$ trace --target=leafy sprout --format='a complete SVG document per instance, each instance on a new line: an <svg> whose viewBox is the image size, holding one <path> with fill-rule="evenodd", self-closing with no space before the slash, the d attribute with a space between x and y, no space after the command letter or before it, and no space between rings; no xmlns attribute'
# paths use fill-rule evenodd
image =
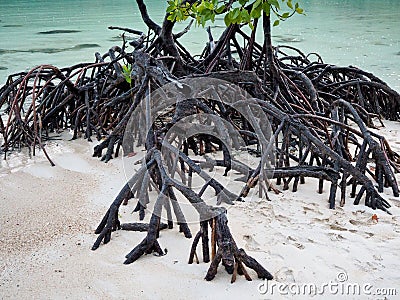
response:
<svg viewBox="0 0 400 300"><path fill-rule="evenodd" d="M131 86L132 81L131 76L132 66L130 65L123 65L122 67L122 71L125 79L127 83Z"/></svg>

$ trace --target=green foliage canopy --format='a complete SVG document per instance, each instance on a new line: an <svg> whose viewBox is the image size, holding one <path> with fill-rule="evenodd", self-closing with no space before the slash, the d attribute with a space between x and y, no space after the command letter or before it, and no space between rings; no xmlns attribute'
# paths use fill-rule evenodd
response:
<svg viewBox="0 0 400 300"><path fill-rule="evenodd" d="M304 14L303 10L299 5L299 3L292 0L234 0L236 1L204 0L189 1L181 0L169 0L167 10L169 20L178 22L183 21L190 17L196 20L196 24L204 26L209 21L214 22L217 15L223 15L226 26L233 24L248 24L253 31L253 24L254 20L258 19L262 16L263 12L268 16L272 14L276 16L273 26L279 25L280 21L284 21L295 14Z"/></svg>

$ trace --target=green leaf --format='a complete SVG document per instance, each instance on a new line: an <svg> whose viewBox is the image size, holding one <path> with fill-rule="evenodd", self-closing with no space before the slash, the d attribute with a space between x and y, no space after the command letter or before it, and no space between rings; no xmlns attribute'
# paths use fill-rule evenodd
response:
<svg viewBox="0 0 400 300"><path fill-rule="evenodd" d="M212 14L213 14L213 11L207 9L207 10L204 11L203 15L205 19L205 20L209 20L210 19Z"/></svg>
<svg viewBox="0 0 400 300"><path fill-rule="evenodd" d="M279 2L276 0L268 0L268 4L269 3L274 6L279 10L280 8Z"/></svg>
<svg viewBox="0 0 400 300"><path fill-rule="evenodd" d="M200 23L204 29L206 23L206 19L205 16L201 16L200 21Z"/></svg>
<svg viewBox="0 0 400 300"><path fill-rule="evenodd" d="M279 20L275 20L273 24L273 26L278 26L280 22Z"/></svg>
<svg viewBox="0 0 400 300"><path fill-rule="evenodd" d="M125 80L127 83L131 84L132 80L130 76L131 72L131 68L132 68L131 66L123 65L122 68L123 73Z"/></svg>
<svg viewBox="0 0 400 300"><path fill-rule="evenodd" d="M224 21L226 26L230 26L232 22L231 20L230 13L227 13L224 18Z"/></svg>
<svg viewBox="0 0 400 300"><path fill-rule="evenodd" d="M261 0L256 0L256 1L253 5L253 7L257 8L264 2Z"/></svg>
<svg viewBox="0 0 400 300"><path fill-rule="evenodd" d="M201 4L196 7L197 11L197 12L201 14L205 8L204 3L203 1Z"/></svg>
<svg viewBox="0 0 400 300"><path fill-rule="evenodd" d="M251 18L256 19L260 18L262 13L263 6L256 3L258 2L258 1L256 1L253 5L252 9L250 13ZM261 1L259 1L259 2L261 3Z"/></svg>
<svg viewBox="0 0 400 300"><path fill-rule="evenodd" d="M270 15L270 8L271 10L270 5L268 2L264 2L263 5L263 9L264 13L268 16Z"/></svg>
<svg viewBox="0 0 400 300"><path fill-rule="evenodd" d="M296 7L296 12L299 14L303 14L304 10L302 8L298 7L297 9Z"/></svg>
<svg viewBox="0 0 400 300"><path fill-rule="evenodd" d="M240 9L239 8L235 8L233 11L232 19L235 19L239 17L240 13Z"/></svg>
<svg viewBox="0 0 400 300"><path fill-rule="evenodd" d="M209 2L204 2L205 9L206 8L210 10L214 10L214 6L213 3Z"/></svg>
<svg viewBox="0 0 400 300"><path fill-rule="evenodd" d="M248 24L251 30L254 31L255 28L254 27L253 23L249 22Z"/></svg>
<svg viewBox="0 0 400 300"><path fill-rule="evenodd" d="M171 21L175 21L175 15L171 14L166 18Z"/></svg>
<svg viewBox="0 0 400 300"><path fill-rule="evenodd" d="M241 12L241 16L242 22L247 23L249 23L251 19L250 15L247 10L243 9Z"/></svg>
<svg viewBox="0 0 400 300"><path fill-rule="evenodd" d="M226 7L224 3L223 5L219 7L215 10L217 14L218 14L222 13L225 9Z"/></svg>
<svg viewBox="0 0 400 300"><path fill-rule="evenodd" d="M177 13L177 21L181 21L183 19L183 15L184 16L182 11L180 10L178 10Z"/></svg>

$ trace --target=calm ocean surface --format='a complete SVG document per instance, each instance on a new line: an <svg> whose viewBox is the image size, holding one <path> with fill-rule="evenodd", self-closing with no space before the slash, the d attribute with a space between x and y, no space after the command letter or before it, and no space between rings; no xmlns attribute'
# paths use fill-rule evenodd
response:
<svg viewBox="0 0 400 300"><path fill-rule="evenodd" d="M4 83L8 74L28 69L36 65L46 63L62 67L84 61L94 61L94 52L105 53L112 45L120 45L119 32L108 30L108 26L120 26L138 29L144 29L136 4L134 0L66 0L62 1L48 0L0 0L0 84ZM308 16L296 16L273 30L275 45L286 44L299 48L306 52L319 52L326 62L342 65L354 65L375 73L400 92L400 0L301 0L302 5ZM191 33L187 34L182 41L191 50L200 51L208 36L203 28L193 28ZM156 0L147 0L150 14L154 20L161 22L164 14L166 1ZM214 31L216 36L222 30L221 21L217 21Z"/></svg>

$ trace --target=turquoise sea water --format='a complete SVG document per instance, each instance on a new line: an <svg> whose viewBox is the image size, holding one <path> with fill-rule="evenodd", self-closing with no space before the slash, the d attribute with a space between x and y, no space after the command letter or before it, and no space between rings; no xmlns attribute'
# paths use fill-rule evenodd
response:
<svg viewBox="0 0 400 300"><path fill-rule="evenodd" d="M0 0L0 83L4 83L8 74L28 69L39 64L52 64L61 67L84 61L94 61L94 52L103 53L113 45L120 45L119 32L108 30L108 26L120 26L138 29L145 29L134 0L66 0L62 1L46 0ZM400 0L301 0L308 16L296 16L273 30L275 44L288 44L299 48L307 52L319 52L327 62L342 65L354 65L375 73L400 92ZM183 38L183 43L190 49L199 52L207 38L206 32L201 28L195 28ZM147 4L152 18L161 23L164 14L166 1L156 0L147 0ZM222 30L221 21L217 21L214 31L216 36Z"/></svg>

